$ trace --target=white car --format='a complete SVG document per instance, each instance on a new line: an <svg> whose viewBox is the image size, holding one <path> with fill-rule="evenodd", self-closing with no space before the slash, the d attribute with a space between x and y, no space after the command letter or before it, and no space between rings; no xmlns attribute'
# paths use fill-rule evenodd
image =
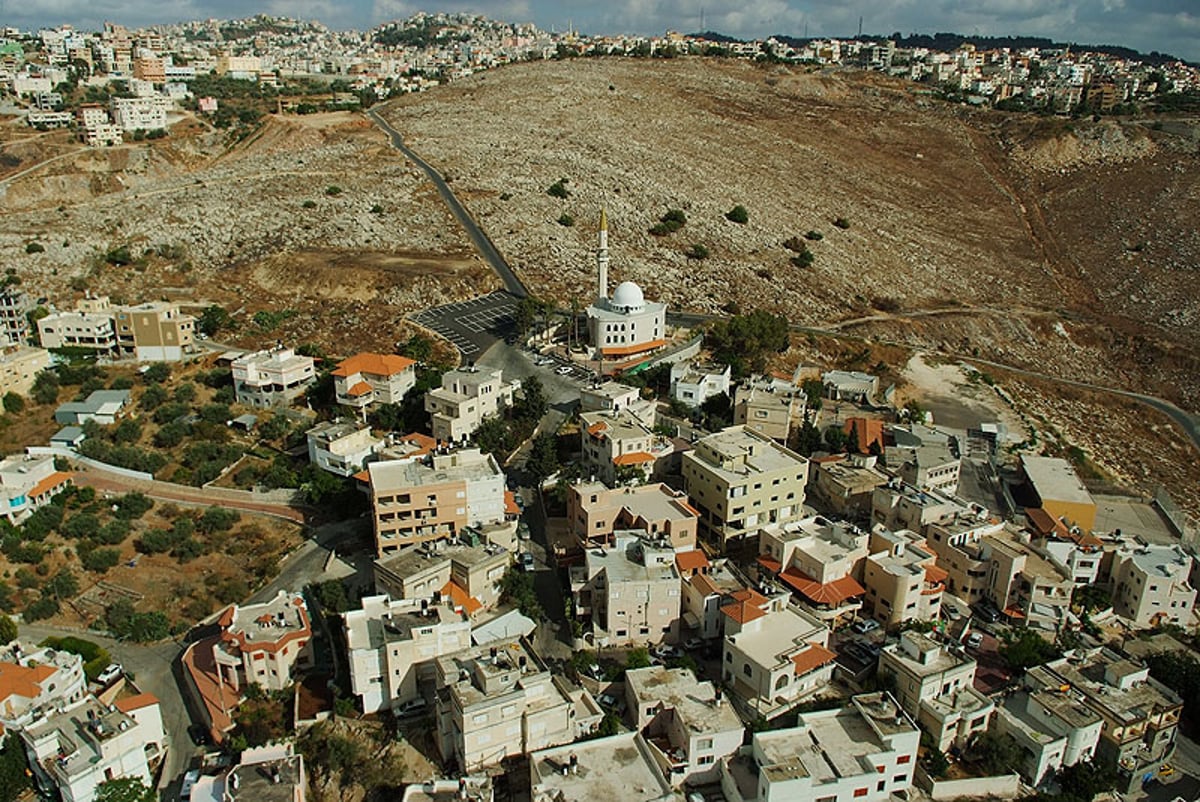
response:
<svg viewBox="0 0 1200 802"><path fill-rule="evenodd" d="M118 663L113 663L106 667L97 678L97 682L102 685L106 686L113 682L123 674L123 667Z"/></svg>
<svg viewBox="0 0 1200 802"><path fill-rule="evenodd" d="M679 648L669 645L663 644L653 648L653 655L663 660L681 657L682 653Z"/></svg>
<svg viewBox="0 0 1200 802"><path fill-rule="evenodd" d="M966 640L967 647L974 649L979 649L983 642L983 634L977 631L971 633Z"/></svg>
<svg viewBox="0 0 1200 802"><path fill-rule="evenodd" d="M418 697L402 704L398 711L398 716L403 717L414 716L426 712L427 704L423 697Z"/></svg>
<svg viewBox="0 0 1200 802"><path fill-rule="evenodd" d="M183 779L181 787L180 796L180 800L190 800L192 789L198 780L200 775L199 770L194 769L186 772Z"/></svg>
<svg viewBox="0 0 1200 802"><path fill-rule="evenodd" d="M571 367L567 366L561 366L554 371L558 375L566 375L571 373Z"/></svg>

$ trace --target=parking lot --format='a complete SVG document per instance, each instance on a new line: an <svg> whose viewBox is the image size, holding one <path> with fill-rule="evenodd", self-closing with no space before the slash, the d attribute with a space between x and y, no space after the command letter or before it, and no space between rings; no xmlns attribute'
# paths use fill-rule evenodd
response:
<svg viewBox="0 0 1200 802"><path fill-rule="evenodd" d="M468 300L431 308L412 317L413 321L434 331L448 340L460 351L464 360L473 361L494 344L512 333L518 298L504 291L496 291L489 294Z"/></svg>

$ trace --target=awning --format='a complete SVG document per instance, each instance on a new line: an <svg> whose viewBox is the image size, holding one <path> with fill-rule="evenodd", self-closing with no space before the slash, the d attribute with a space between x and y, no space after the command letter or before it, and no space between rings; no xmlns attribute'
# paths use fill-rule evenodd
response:
<svg viewBox="0 0 1200 802"><path fill-rule="evenodd" d="M865 594L865 589L849 575L827 583L821 583L790 567L779 575L781 579L814 604L822 604L832 606L838 606L845 600Z"/></svg>

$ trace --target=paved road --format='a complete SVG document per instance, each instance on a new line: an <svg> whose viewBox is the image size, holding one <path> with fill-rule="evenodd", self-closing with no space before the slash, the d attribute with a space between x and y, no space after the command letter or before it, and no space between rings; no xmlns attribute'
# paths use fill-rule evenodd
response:
<svg viewBox="0 0 1200 802"><path fill-rule="evenodd" d="M488 263L501 279L507 291L518 298L526 297L529 293L489 237L479 227L450 189L443 177L431 166L405 145L401 134L387 122L374 110L369 110L365 113L389 136L392 145L423 170L435 186L439 195L465 230L483 259Z"/></svg>
<svg viewBox="0 0 1200 802"><path fill-rule="evenodd" d="M21 623L18 636L24 640L39 642L49 636L79 636L103 646L117 662L134 675L137 686L159 698L164 728L167 738L167 748L160 787L164 787L174 782L192 757L200 751L192 744L187 732L190 721L180 688L173 672L173 664L182 650L182 645L172 640L146 645L122 642L88 631Z"/></svg>

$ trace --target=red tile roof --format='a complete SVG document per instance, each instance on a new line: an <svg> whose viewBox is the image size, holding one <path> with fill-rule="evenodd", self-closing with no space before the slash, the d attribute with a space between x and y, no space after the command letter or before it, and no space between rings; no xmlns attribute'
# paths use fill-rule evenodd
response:
<svg viewBox="0 0 1200 802"><path fill-rule="evenodd" d="M72 481L73 474L69 472L55 471L51 475L40 481L27 493L27 497L32 499L38 497L55 488Z"/></svg>
<svg viewBox="0 0 1200 802"><path fill-rule="evenodd" d="M334 376L347 377L357 373L388 377L403 372L416 364L414 360L397 355L364 352L349 358L339 363L333 372Z"/></svg>
<svg viewBox="0 0 1200 802"><path fill-rule="evenodd" d="M521 511L515 500L515 495L514 491L504 490L505 510L505 514L515 516L519 516Z"/></svg>
<svg viewBox="0 0 1200 802"><path fill-rule="evenodd" d="M141 693L132 696L119 699L114 702L114 706L120 711L124 713L128 713L135 710L159 704L159 699L151 693Z"/></svg>
<svg viewBox="0 0 1200 802"><path fill-rule="evenodd" d="M778 576L814 604L826 604L832 606L837 606L847 599L865 594L865 589L855 580L848 575L831 582L822 584L794 569L789 568Z"/></svg>
<svg viewBox="0 0 1200 802"><path fill-rule="evenodd" d="M730 593L731 602L720 607L721 612L739 624L744 624L765 616L766 612L763 608L767 603L767 598L751 589L744 589Z"/></svg>
<svg viewBox="0 0 1200 802"><path fill-rule="evenodd" d="M602 421L590 425L587 430L589 434L595 437L599 437L608 428L607 424Z"/></svg>
<svg viewBox="0 0 1200 802"><path fill-rule="evenodd" d="M615 465L622 466L643 464L654 461L655 457L650 453L642 451L636 451L614 457L613 462Z"/></svg>
<svg viewBox="0 0 1200 802"><path fill-rule="evenodd" d="M704 552L698 549L677 553L675 558L677 569L681 572L693 572L699 569L710 567L710 563Z"/></svg>
<svg viewBox="0 0 1200 802"><path fill-rule="evenodd" d="M482 603L469 594L462 587L452 580L446 583L441 589L441 594L450 598L455 605L464 609L468 615L472 615L482 609Z"/></svg>
<svg viewBox="0 0 1200 802"><path fill-rule="evenodd" d="M758 564L773 574L778 574L782 567L781 563L768 554L762 554L757 559Z"/></svg>
<svg viewBox="0 0 1200 802"><path fill-rule="evenodd" d="M933 583L937 583L944 582L949 576L948 571L934 564L930 564L925 566L926 581Z"/></svg>
<svg viewBox="0 0 1200 802"><path fill-rule="evenodd" d="M880 449L884 448L883 424L881 420L856 417L847 419L843 431L848 437L852 431L856 433L859 450L861 454L869 454L871 443L877 443Z"/></svg>
<svg viewBox="0 0 1200 802"><path fill-rule="evenodd" d="M372 390L371 386L365 381L360 381L347 390L347 395L353 397L359 397L370 393Z"/></svg>
<svg viewBox="0 0 1200 802"><path fill-rule="evenodd" d="M643 344L606 348L601 349L602 353L605 358L610 357L625 356L642 353L666 345L667 340L663 339L658 339Z"/></svg>
<svg viewBox="0 0 1200 802"><path fill-rule="evenodd" d="M12 696L17 696L28 699L34 699L38 697L41 691L40 684L54 675L55 669L48 665L39 665L31 667L27 667L14 663L0 662L0 703Z"/></svg>
<svg viewBox="0 0 1200 802"><path fill-rule="evenodd" d="M809 642L809 648L797 654L792 656L796 676L800 676L833 662L836 657L835 653L820 644Z"/></svg>

